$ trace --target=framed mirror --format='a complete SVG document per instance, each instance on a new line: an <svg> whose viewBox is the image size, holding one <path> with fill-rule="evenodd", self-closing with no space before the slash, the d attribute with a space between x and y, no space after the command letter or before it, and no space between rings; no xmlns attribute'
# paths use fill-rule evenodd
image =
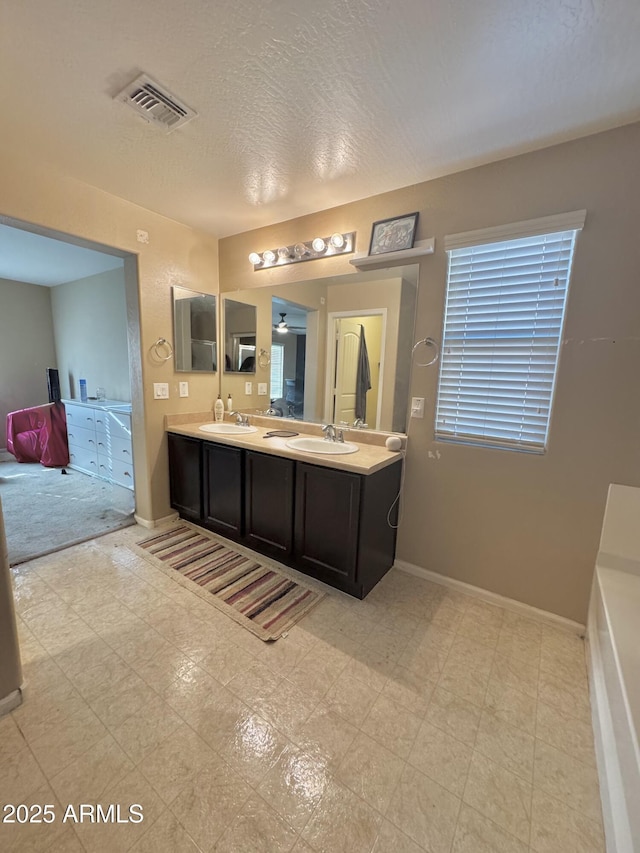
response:
<svg viewBox="0 0 640 853"><path fill-rule="evenodd" d="M215 372L217 368L217 331L216 296L197 292L178 286L173 286L173 301L175 368L177 372Z"/></svg>
<svg viewBox="0 0 640 853"><path fill-rule="evenodd" d="M244 382L232 376L225 377L221 383L223 396L231 395L235 406L247 412L319 423L333 422L388 432L404 432L407 427L412 347L414 334L419 266L414 264L288 284L260 287L234 292L234 298L252 305L256 314L257 370L251 394L247 393Z"/></svg>
<svg viewBox="0 0 640 853"><path fill-rule="evenodd" d="M256 374L256 335L257 331L256 320L256 306L250 303L224 298L224 328L225 360L224 373L231 373Z"/></svg>

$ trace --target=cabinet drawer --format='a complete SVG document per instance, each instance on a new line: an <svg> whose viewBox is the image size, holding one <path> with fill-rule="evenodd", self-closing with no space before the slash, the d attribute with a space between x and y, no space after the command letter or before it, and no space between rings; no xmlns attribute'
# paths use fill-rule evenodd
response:
<svg viewBox="0 0 640 853"><path fill-rule="evenodd" d="M99 473L98 464L98 458L95 451L70 447L69 450L70 464L71 466L96 475Z"/></svg>
<svg viewBox="0 0 640 853"><path fill-rule="evenodd" d="M117 413L106 411L96 410L95 415L95 425L96 431L99 435L131 441L131 415L128 413Z"/></svg>
<svg viewBox="0 0 640 853"><path fill-rule="evenodd" d="M73 425L68 423L67 430L68 444L70 449L81 449L95 453L97 449L96 435L94 430L80 426Z"/></svg>
<svg viewBox="0 0 640 853"><path fill-rule="evenodd" d="M126 487L130 489L134 489L134 474L132 462L127 463L116 460L112 460L112 471L111 478L113 482Z"/></svg>
<svg viewBox="0 0 640 853"><path fill-rule="evenodd" d="M113 460L119 460L124 463L132 464L132 448L130 439L117 438L113 438L107 435L96 433L96 441L99 454Z"/></svg>
<svg viewBox="0 0 640 853"><path fill-rule="evenodd" d="M68 426L76 426L93 429L95 425L94 410L88 407L65 404L66 419Z"/></svg>

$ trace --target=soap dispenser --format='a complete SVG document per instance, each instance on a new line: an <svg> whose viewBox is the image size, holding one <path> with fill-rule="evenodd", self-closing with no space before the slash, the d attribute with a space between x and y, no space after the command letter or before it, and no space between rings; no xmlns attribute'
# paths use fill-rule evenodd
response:
<svg viewBox="0 0 640 853"><path fill-rule="evenodd" d="M219 393L214 406L214 418L216 422L222 422L224 418L224 404Z"/></svg>
<svg viewBox="0 0 640 853"><path fill-rule="evenodd" d="M228 395L227 404L227 410L230 414L233 410L233 406L231 394Z"/></svg>

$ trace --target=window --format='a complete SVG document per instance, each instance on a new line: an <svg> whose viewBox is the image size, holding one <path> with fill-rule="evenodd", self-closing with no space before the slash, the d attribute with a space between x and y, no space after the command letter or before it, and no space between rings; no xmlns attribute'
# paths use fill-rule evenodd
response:
<svg viewBox="0 0 640 853"><path fill-rule="evenodd" d="M449 258L448 278L436 416L435 439L542 453L546 447L568 287L576 235L584 223L585 211L444 238Z"/></svg>
<svg viewBox="0 0 640 853"><path fill-rule="evenodd" d="M271 399L276 399L284 397L284 344L272 344L271 351L270 393Z"/></svg>

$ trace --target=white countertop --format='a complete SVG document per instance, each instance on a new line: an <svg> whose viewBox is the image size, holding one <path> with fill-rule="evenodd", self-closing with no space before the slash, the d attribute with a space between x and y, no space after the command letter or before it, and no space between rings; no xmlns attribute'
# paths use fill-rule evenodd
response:
<svg viewBox="0 0 640 853"><path fill-rule="evenodd" d="M359 448L358 452L342 455L325 455L295 450L287 446L287 438L272 437L264 438L265 434L274 428L256 427L256 432L245 434L210 434L202 431L198 428L206 422L175 424L167 427L167 432L212 442L283 457L324 467L366 475L373 473L403 458L402 452L389 451L384 447L355 441L353 431L349 434L348 441L357 444ZM313 436L311 430L307 433L301 431L300 436Z"/></svg>

